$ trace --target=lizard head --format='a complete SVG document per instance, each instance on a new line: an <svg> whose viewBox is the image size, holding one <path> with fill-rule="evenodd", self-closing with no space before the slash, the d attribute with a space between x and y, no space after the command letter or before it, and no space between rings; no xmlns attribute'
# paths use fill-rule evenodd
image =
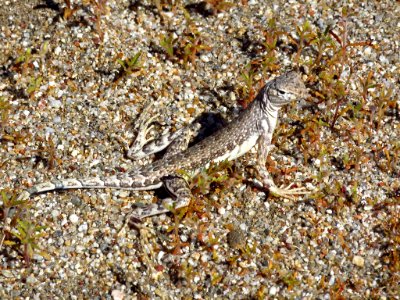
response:
<svg viewBox="0 0 400 300"><path fill-rule="evenodd" d="M268 102L274 106L279 108L286 104L301 98L307 98L308 94L306 87L301 77L300 73L293 71L286 73L281 76L276 78L268 84L267 83L266 91L264 95L263 100Z"/></svg>

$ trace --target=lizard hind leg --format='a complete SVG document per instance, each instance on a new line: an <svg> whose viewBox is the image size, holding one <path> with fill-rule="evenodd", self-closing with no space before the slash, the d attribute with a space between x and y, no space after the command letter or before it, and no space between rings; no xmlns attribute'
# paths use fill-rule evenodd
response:
<svg viewBox="0 0 400 300"><path fill-rule="evenodd" d="M176 176L167 176L162 179L165 187L172 196L162 200L161 203L155 203L135 208L133 212L130 216L130 221L135 224L137 221L141 221L145 218L156 215L167 213L176 209L188 206L190 202L192 195L188 185L186 181L182 177Z"/></svg>
<svg viewBox="0 0 400 300"><path fill-rule="evenodd" d="M198 133L201 124L190 125L186 127L179 129L174 132L168 132L155 139L147 138L147 135L154 126L152 124L156 118L160 116L160 112L151 116L150 109L152 105L150 103L144 110L136 122L137 135L134 141L130 147L127 147L127 157L134 160L142 158L154 153L160 152L169 146L167 153L167 156L171 156L180 152L186 149L192 136Z"/></svg>
<svg viewBox="0 0 400 300"><path fill-rule="evenodd" d="M201 126L198 124L190 125L186 127L179 129L174 132L169 132L162 135L158 138L153 140L146 139L147 133L151 130L152 126L149 126L155 117L151 117L148 121L145 122L143 126L139 129L138 135L134 143L131 147L128 152L128 157L132 159L139 159L149 155L155 153L159 152L167 148L167 152L165 153L164 157L172 156L181 152L187 149L190 141L192 137L196 135Z"/></svg>
<svg viewBox="0 0 400 300"><path fill-rule="evenodd" d="M158 113L150 116L149 108L152 106L148 106L142 113L137 121L136 125L137 129L137 135L131 147L128 147L127 156L132 159L140 159L155 152L146 152L142 149L153 139L147 139L147 135L151 130L154 126L152 125L153 121L160 115Z"/></svg>

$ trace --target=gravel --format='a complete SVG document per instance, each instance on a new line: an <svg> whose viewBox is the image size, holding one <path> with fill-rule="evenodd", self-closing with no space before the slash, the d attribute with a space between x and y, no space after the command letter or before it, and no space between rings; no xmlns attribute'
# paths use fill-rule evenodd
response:
<svg viewBox="0 0 400 300"><path fill-rule="evenodd" d="M222 184L213 184L203 193L193 186L194 198L186 214L156 216L135 228L123 226L134 202L152 202L158 193L102 190L75 190L47 193L33 197L20 218L43 228L35 238L36 248L29 264L25 261L22 242L8 233L0 253L0 299L7 299L88 299L256 299L275 298L318 299L361 298L399 299L400 263L400 129L399 98L400 8L396 1L354 1L346 4L347 16L338 1L240 1L232 7L218 1L182 1L187 14L179 4L156 7L173 1L108 1L105 6L73 1L71 16L65 20L67 2L19 1L4 1L0 13L0 108L0 189L12 195L34 184L52 179L115 174L149 162L152 158L132 162L124 156L124 141L129 143L134 138L136 121L142 110L150 103L154 112L161 113L152 135L184 127L206 113L205 123L215 128L238 113L249 91L244 78L250 64L268 57L266 45L274 30L269 20L274 19L281 34L274 55L275 61L263 73L262 68L255 69L252 86L257 91L261 83L300 64L305 74L312 97L300 105L288 106L282 110L274 139L275 148L267 164L277 183L303 185L316 193L292 200L276 198L254 188L246 179L254 178L255 151L231 164L228 180ZM328 27L336 34L332 43L346 42L340 33L346 28L352 56L336 65L344 65L339 76L351 76L346 92L347 107L342 102L335 127L328 123L335 114L335 98L323 98L323 75L306 63L317 55L307 46L297 62L295 41L307 20L312 32L323 31ZM181 37L193 43L201 43L199 53L185 58ZM124 72L120 63L140 52L140 65ZM168 56L160 41L169 36L177 39L174 55ZM3 221L3 230L16 233L17 224ZM365 95L362 84L371 72L372 80Z"/></svg>

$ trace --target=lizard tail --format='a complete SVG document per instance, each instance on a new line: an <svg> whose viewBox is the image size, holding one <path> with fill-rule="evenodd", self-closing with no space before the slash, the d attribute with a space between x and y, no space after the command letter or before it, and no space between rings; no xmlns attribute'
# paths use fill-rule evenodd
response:
<svg viewBox="0 0 400 300"><path fill-rule="evenodd" d="M140 182L138 183L137 179L145 180L145 178L134 178L126 176L111 176L113 177L102 178L98 177L79 179L67 179L55 180L38 184L31 187L23 192L19 195L18 200L24 200L28 199L30 195L42 193L50 191L72 189L91 189L89 188L98 189L112 188L116 189L137 190L146 190L160 187L161 183L156 183L152 185L145 185Z"/></svg>

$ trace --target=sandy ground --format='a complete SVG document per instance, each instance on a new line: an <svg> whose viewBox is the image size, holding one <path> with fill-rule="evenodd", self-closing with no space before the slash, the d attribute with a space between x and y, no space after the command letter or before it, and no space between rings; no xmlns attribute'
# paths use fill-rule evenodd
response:
<svg viewBox="0 0 400 300"><path fill-rule="evenodd" d="M242 0L234 4L221 1L70 1L3 1L0 12L0 169L2 246L0 253L0 299L11 299L399 299L400 263L400 157L399 72L400 10L398 1L350 1L343 7L336 1L272 1ZM31 197L28 202L16 203L15 196L32 185L52 179L112 175L150 162L154 157L132 162L125 156L124 145L134 139L137 120L145 106L152 102L152 113L160 113L154 128L149 134L155 137L168 130L176 130L198 119L206 129L218 127L239 113L269 79L292 69L298 69L303 73L311 96L306 101L287 106L281 111L273 142L275 146L268 161L268 167L277 184L304 186L313 193L290 200L275 197L257 189L247 180L254 177L255 150L227 166L214 167L190 181L194 197L188 209L147 219L139 229L123 226L134 202L156 202L161 193L106 190L78 190L47 193Z"/></svg>

